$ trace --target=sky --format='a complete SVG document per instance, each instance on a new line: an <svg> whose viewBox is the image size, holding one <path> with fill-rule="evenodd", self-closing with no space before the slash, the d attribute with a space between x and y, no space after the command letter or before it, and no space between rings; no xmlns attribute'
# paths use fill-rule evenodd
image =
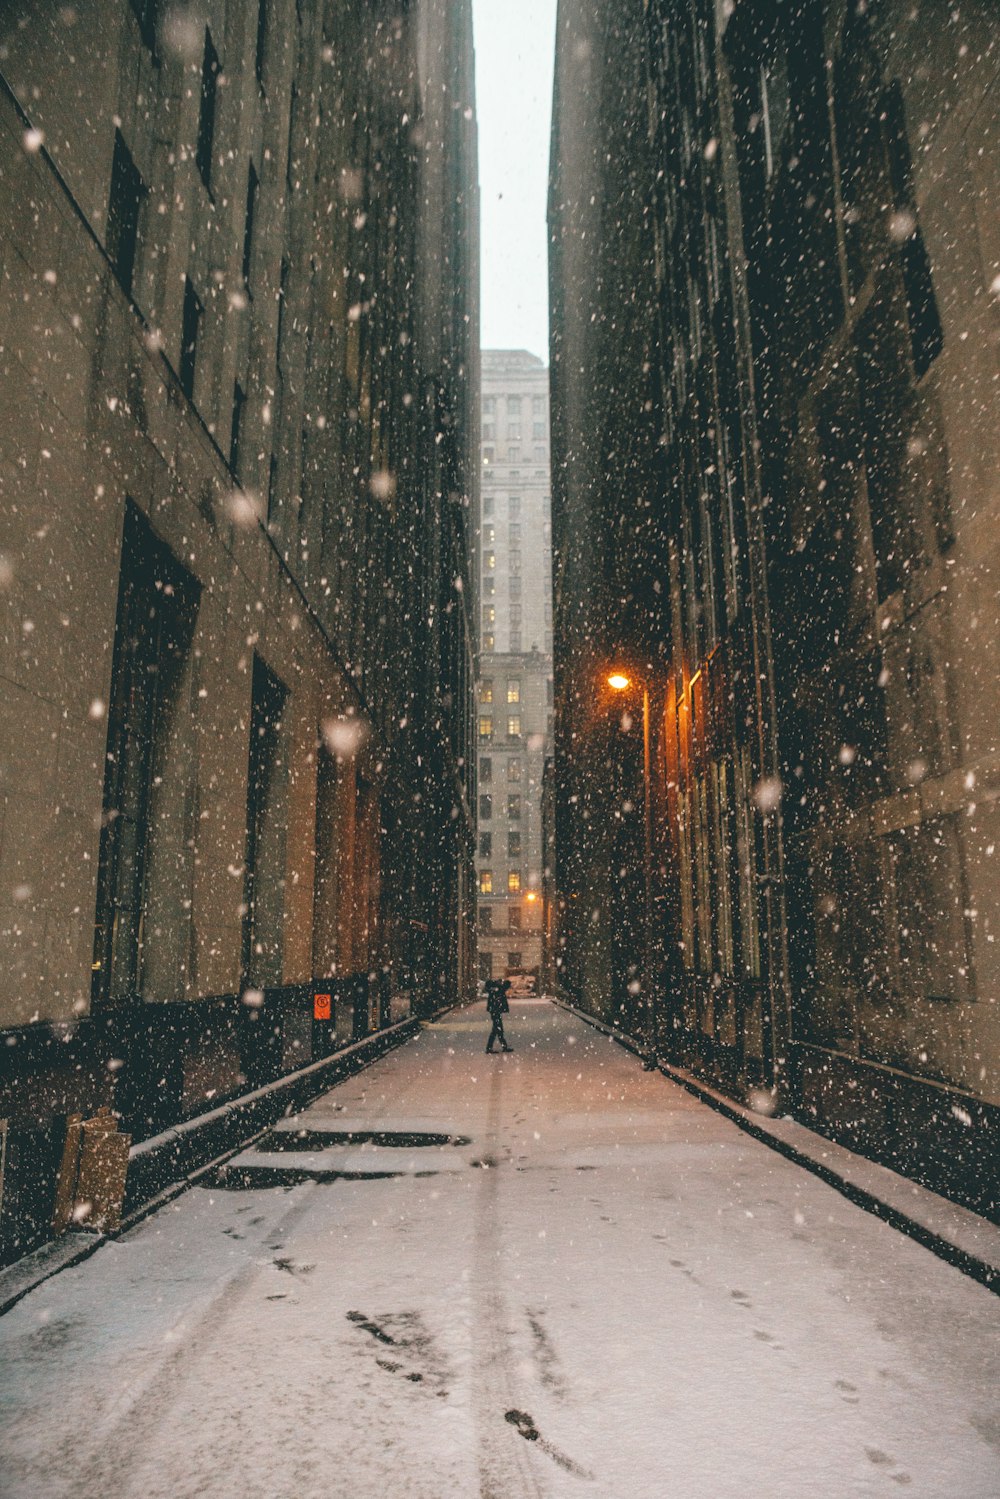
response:
<svg viewBox="0 0 1000 1499"><path fill-rule="evenodd" d="M546 208L556 7L556 0L473 0L482 214L482 250L481 341L483 348L524 348L548 361Z"/></svg>

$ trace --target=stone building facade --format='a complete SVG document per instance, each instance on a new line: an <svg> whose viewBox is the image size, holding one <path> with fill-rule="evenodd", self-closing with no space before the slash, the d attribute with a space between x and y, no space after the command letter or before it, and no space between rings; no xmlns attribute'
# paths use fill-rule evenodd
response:
<svg viewBox="0 0 1000 1499"><path fill-rule="evenodd" d="M996 782L998 591L996 443L1000 240L995 142L1000 68L993 6L815 1L786 8L766 0L669 0L616 7L565 0L560 9L552 183L554 529L556 560L557 799L563 963L568 990L649 1030L662 1049L741 1094L765 1084L806 1121L970 1201L993 1208L1000 1100L1000 1002L994 953L1000 898ZM623 753L580 688L616 650L633 652L655 695L656 935L638 1008L615 968L614 890L583 913L577 892L610 865L608 769ZM620 497L594 415L611 390L633 414ZM622 541L614 516L647 514Z"/></svg>
<svg viewBox="0 0 1000 1499"><path fill-rule="evenodd" d="M542 361L525 351L487 350L482 352L481 505L477 558L480 649L477 706L478 843L477 848L479 977L523 970L539 975L542 964L544 902L543 881L542 785L545 757L551 742L552 690L551 665L552 602L549 473L548 374Z"/></svg>
<svg viewBox="0 0 1000 1499"><path fill-rule="evenodd" d="M406 9L354 0L213 0L183 9L145 0L80 0L74 5L5 6L0 20L0 179L11 213L0 229L0 588L4 610L0 650L0 919L6 979L0 1001L3 1161L0 1236L7 1259L46 1235L66 1116L110 1103L139 1140L411 1012L426 1012L469 991L474 961L473 819L470 786L474 631L463 590L478 483L478 203L470 6L457 0L419 0ZM313 1022L315 989L332 993L331 1021Z"/></svg>

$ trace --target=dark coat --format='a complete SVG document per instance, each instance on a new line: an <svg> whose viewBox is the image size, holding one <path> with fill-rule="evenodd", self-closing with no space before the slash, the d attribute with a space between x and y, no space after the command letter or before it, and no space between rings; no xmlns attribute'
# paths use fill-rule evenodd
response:
<svg viewBox="0 0 1000 1499"><path fill-rule="evenodd" d="M507 999L507 992L511 987L508 980L493 979L486 982L486 1003L489 1014L495 1018L509 1011L509 1003Z"/></svg>

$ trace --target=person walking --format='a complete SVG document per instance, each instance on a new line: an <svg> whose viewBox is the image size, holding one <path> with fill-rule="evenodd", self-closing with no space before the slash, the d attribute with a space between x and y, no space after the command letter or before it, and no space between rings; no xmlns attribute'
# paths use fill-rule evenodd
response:
<svg viewBox="0 0 1000 1499"><path fill-rule="evenodd" d="M507 979L492 979L486 982L486 1003L488 1012L492 1021L492 1027L486 1049L487 1054L492 1054L494 1047L494 1042L498 1039L504 1053L514 1050L506 1041L503 1025L503 1015L509 1012L509 1003L506 995L511 986Z"/></svg>

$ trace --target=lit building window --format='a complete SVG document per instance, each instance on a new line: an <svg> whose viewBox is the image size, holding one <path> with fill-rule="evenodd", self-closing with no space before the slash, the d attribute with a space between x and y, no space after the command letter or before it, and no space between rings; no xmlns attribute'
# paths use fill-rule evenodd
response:
<svg viewBox="0 0 1000 1499"><path fill-rule="evenodd" d="M519 758L515 757L511 757L508 762L507 772L509 781L514 782L520 782L521 778L521 763Z"/></svg>
<svg viewBox="0 0 1000 1499"><path fill-rule="evenodd" d="M485 546L492 547L495 541L495 527L492 525L488 525L483 528L483 542Z"/></svg>
<svg viewBox="0 0 1000 1499"><path fill-rule="evenodd" d="M484 651L489 652L494 651L495 641L495 636L491 633L487 633L482 636L482 647Z"/></svg>
<svg viewBox="0 0 1000 1499"><path fill-rule="evenodd" d="M496 615L495 606L491 605L483 606L482 617L482 622L485 628L495 625Z"/></svg>
<svg viewBox="0 0 1000 1499"><path fill-rule="evenodd" d="M496 593L496 577L491 574L486 576L482 580L482 592L484 597L494 597Z"/></svg>
<svg viewBox="0 0 1000 1499"><path fill-rule="evenodd" d="M512 679L507 681L507 700L508 704L516 704L520 703L521 699L520 683L519 679Z"/></svg>
<svg viewBox="0 0 1000 1499"><path fill-rule="evenodd" d="M481 870L479 874L479 889L481 894L492 894L493 887L492 874L491 870Z"/></svg>
<svg viewBox="0 0 1000 1499"><path fill-rule="evenodd" d="M484 552L483 565L485 570L490 571L495 570L496 564L496 557L493 551Z"/></svg>
<svg viewBox="0 0 1000 1499"><path fill-rule="evenodd" d="M480 701L483 703L493 703L493 679L482 679L480 686Z"/></svg>
<svg viewBox="0 0 1000 1499"><path fill-rule="evenodd" d="M493 729L493 720L491 715L481 715L479 718L479 739L482 741L488 741L492 739Z"/></svg>
<svg viewBox="0 0 1000 1499"><path fill-rule="evenodd" d="M521 733L521 722L520 715L509 715L507 721L507 734L509 738L519 738Z"/></svg>
<svg viewBox="0 0 1000 1499"><path fill-rule="evenodd" d="M516 893L520 892L521 886L521 879L520 872L516 871L509 871L507 879L507 888L509 893Z"/></svg>

